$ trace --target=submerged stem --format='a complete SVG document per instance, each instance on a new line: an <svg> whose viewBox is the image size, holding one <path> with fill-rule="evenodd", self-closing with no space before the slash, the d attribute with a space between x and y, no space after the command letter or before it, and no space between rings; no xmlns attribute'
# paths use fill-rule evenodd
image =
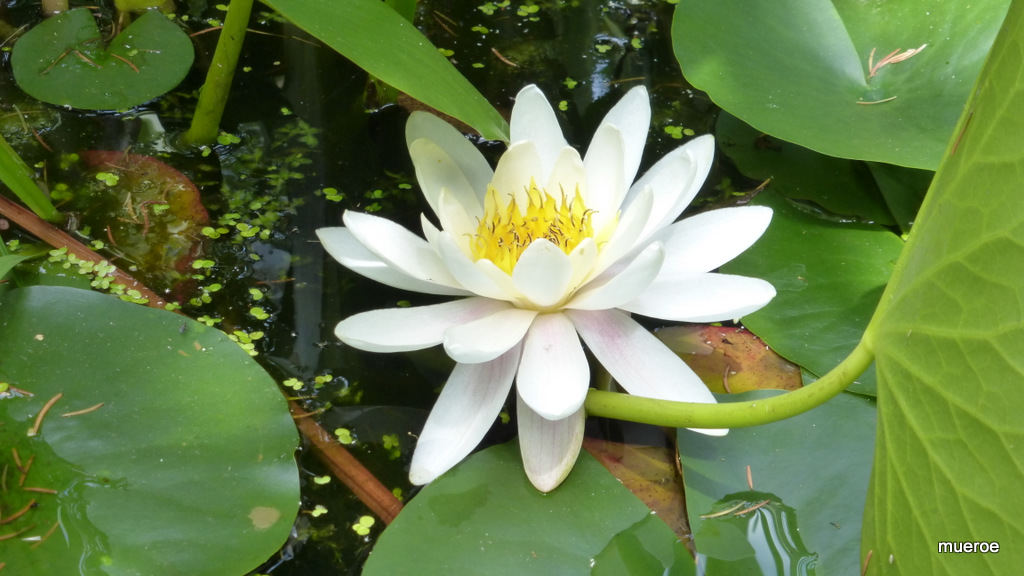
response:
<svg viewBox="0 0 1024 576"><path fill-rule="evenodd" d="M214 143L218 134L220 122L226 103L241 50L252 7L253 0L235 0L230 4L207 76L201 91L199 99L190 127L183 138L187 145L201 145Z"/></svg>
<svg viewBox="0 0 1024 576"><path fill-rule="evenodd" d="M874 356L863 339L850 354L836 367L817 381L800 389L769 398L744 402L713 404L691 403L667 401L596 390L589 391L584 405L588 415L612 418L656 425L681 428L738 428L770 423L800 414L826 402L850 385L872 363Z"/></svg>

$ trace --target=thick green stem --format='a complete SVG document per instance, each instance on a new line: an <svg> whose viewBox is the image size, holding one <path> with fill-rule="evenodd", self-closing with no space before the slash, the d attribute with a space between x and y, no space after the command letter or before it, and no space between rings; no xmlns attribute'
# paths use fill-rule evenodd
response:
<svg viewBox="0 0 1024 576"><path fill-rule="evenodd" d="M764 399L744 402L713 404L687 403L666 401L590 389L585 402L585 408L589 416L598 416L678 428L733 428L753 426L777 421L803 413L831 399L852 383L873 362L873 355L863 340L838 366L814 383L795 391Z"/></svg>
<svg viewBox="0 0 1024 576"><path fill-rule="evenodd" d="M33 179L34 173L0 134L0 180L18 196L36 215L45 220L52 222L60 220L61 216L48 197L37 185Z"/></svg>
<svg viewBox="0 0 1024 576"><path fill-rule="evenodd" d="M233 0L230 4L206 80L202 88L190 128L183 137L185 145L201 145L214 143L218 134L221 119L230 90L254 0Z"/></svg>

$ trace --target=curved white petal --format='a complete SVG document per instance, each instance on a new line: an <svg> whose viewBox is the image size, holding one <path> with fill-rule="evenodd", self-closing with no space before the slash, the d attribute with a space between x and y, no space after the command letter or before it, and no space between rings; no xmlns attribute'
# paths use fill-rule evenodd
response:
<svg viewBox="0 0 1024 576"><path fill-rule="evenodd" d="M565 297L573 275L572 261L558 246L547 240L542 238L533 241L521 255L513 270L512 278L515 288L526 298L535 305L542 308L555 305Z"/></svg>
<svg viewBox="0 0 1024 576"><path fill-rule="evenodd" d="M574 309L593 310L615 308L636 298L645 291L653 280L657 277L665 259L665 251L660 243L652 243L635 258L619 273L602 282L592 282L578 292L565 307Z"/></svg>
<svg viewBox="0 0 1024 576"><path fill-rule="evenodd" d="M602 125L614 125L621 133L623 148L622 154L624 186L628 186L636 176L639 167L646 142L651 118L651 111L649 97L647 90L644 86L637 86L627 92L613 107L602 121ZM597 133L594 140L588 148L587 157L589 158L597 139Z"/></svg>
<svg viewBox="0 0 1024 576"><path fill-rule="evenodd" d="M479 364L457 364L435 404L419 437L412 459L409 476L411 482L416 485L427 484L451 468L471 452L485 435L498 415L511 387L519 356L519 347L515 347L493 361Z"/></svg>
<svg viewBox="0 0 1024 576"><path fill-rule="evenodd" d="M647 316L669 320L702 323L738 319L765 306L776 294L774 287L765 280L742 276L711 273L677 276L660 275L639 297L619 307L625 310Z"/></svg>
<svg viewBox="0 0 1024 576"><path fill-rule="evenodd" d="M625 256L635 252L640 236L651 217L653 202L652 192L649 188L644 188L636 196L634 200L623 213L615 230L607 242L602 248L590 276L590 281L597 280L605 271L614 266Z"/></svg>
<svg viewBox="0 0 1024 576"><path fill-rule="evenodd" d="M406 126L406 144L411 148L412 143L421 138L425 138L434 142L458 165L469 184L476 191L478 200L482 203L486 188L491 179L493 171L488 162L475 146L460 132L447 122L429 113L416 111L411 114Z"/></svg>
<svg viewBox="0 0 1024 576"><path fill-rule="evenodd" d="M588 186L586 200L587 208L596 211L591 215L595 228L599 228L615 217L631 181L626 180L624 161L624 142L622 133L619 127L609 124L602 124L595 134L583 162L586 171Z"/></svg>
<svg viewBox="0 0 1024 576"><path fill-rule="evenodd" d="M368 250L344 227L319 228L316 232L327 252L342 265L359 274L386 285L406 290L430 294L464 296L472 293L457 287L438 284L413 277L390 265Z"/></svg>
<svg viewBox="0 0 1024 576"><path fill-rule="evenodd" d="M579 454L583 438L585 415L582 408L565 418L558 420L548 420L535 413L517 394L517 417L520 447L525 471L532 484L541 492L548 492L559 486L569 474Z"/></svg>
<svg viewBox="0 0 1024 576"><path fill-rule="evenodd" d="M409 152L414 165L416 176L424 195L431 207L438 216L442 216L442 208L439 202L439 196L443 190L447 190L464 208L467 213L482 214L482 205L479 195L479 190L472 185L457 162L434 141L425 138L421 138L409 144Z"/></svg>
<svg viewBox="0 0 1024 576"><path fill-rule="evenodd" d="M634 184L627 196L626 205L628 206L635 194L647 185L653 190L653 203L652 216L641 235L641 239L645 238L674 221L699 191L710 170L714 154L714 141L712 136L706 135L692 140L668 154L660 160Z"/></svg>
<svg viewBox="0 0 1024 576"><path fill-rule="evenodd" d="M539 185L546 181L560 150L568 145L565 140L553 109L541 90L534 85L530 85L521 90L517 95L510 119L510 147L524 141L532 141L539 152L540 163L538 167L540 171L536 176Z"/></svg>
<svg viewBox="0 0 1024 576"><path fill-rule="evenodd" d="M343 220L351 234L367 249L389 265L411 276L433 283L462 288L454 277L449 273L441 259L428 242L401 226L387 219L359 212L347 211L343 214Z"/></svg>
<svg viewBox="0 0 1024 576"><path fill-rule="evenodd" d="M437 237L437 247L445 266L462 287L474 293L484 297L502 300L517 301L518 292L512 287L512 279L489 260L484 259L474 262L461 250L450 233L443 230Z"/></svg>
<svg viewBox="0 0 1024 576"><path fill-rule="evenodd" d="M524 340L522 357L517 377L517 389L525 402L536 412L545 418L552 420L564 418L575 412L582 406L589 384L589 366L572 322L561 313L539 314L534 320Z"/></svg>
<svg viewBox="0 0 1024 576"><path fill-rule="evenodd" d="M450 327L444 333L444 347L449 356L460 363L478 363L493 360L522 341L524 336L538 313L537 311L511 307L474 321Z"/></svg>
<svg viewBox="0 0 1024 576"><path fill-rule="evenodd" d="M588 176L578 152L569 146L561 149L553 165L552 171L545 181L538 181L537 184L544 187L548 193L557 198L560 192L567 201L572 201L578 187L584 199L588 198Z"/></svg>
<svg viewBox="0 0 1024 576"><path fill-rule="evenodd" d="M581 337L604 367L621 386L634 395L673 401L708 403L716 403L715 398L704 384L682 360L655 337L624 313L618 310L588 311L569 310L563 313L571 319ZM728 430L695 430L712 435L724 435Z"/></svg>
<svg viewBox="0 0 1024 576"><path fill-rule="evenodd" d="M485 317L510 307L506 302L477 297L472 297L435 305L407 308L380 309L357 314L342 321L336 326L335 333L338 338L350 346L372 352L396 352L422 349L442 343L445 331L449 328Z"/></svg>
<svg viewBox="0 0 1024 576"><path fill-rule="evenodd" d="M471 253L470 244L478 231L478 218L483 212L473 214L466 211L465 207L446 189L441 191L438 201L441 210L438 216L441 225L441 229L451 234L459 247L468 257Z"/></svg>
<svg viewBox="0 0 1024 576"><path fill-rule="evenodd" d="M599 257L599 251L593 238L585 238L568 254L572 268L572 277L569 285L568 292L571 293L581 287L591 276L596 263Z"/></svg>
<svg viewBox="0 0 1024 576"><path fill-rule="evenodd" d="M521 209L527 204L527 192L531 184L531 180L539 186L543 185L546 180L541 165L541 158L535 144L530 141L524 141L512 145L500 158L494 173L492 183L502 202L507 203L509 195L513 195ZM554 163L553 157L549 162Z"/></svg>
<svg viewBox="0 0 1024 576"><path fill-rule="evenodd" d="M662 272L669 275L679 275L709 272L730 261L755 243L768 227L772 217L772 209L761 206L746 206L718 209L698 214L675 223L660 231L651 239L664 242L668 256Z"/></svg>

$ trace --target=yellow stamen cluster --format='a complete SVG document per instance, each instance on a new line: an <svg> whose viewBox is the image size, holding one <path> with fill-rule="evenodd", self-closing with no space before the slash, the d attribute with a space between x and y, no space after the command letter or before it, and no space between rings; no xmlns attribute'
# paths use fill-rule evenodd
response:
<svg viewBox="0 0 1024 576"><path fill-rule="evenodd" d="M497 266L510 274L522 253L536 239L543 238L558 246L568 255L583 239L594 236L589 216L593 212L586 208L578 188L570 200L562 190L559 198L554 197L531 180L531 185L526 191L527 203L521 208L513 195L505 204L494 186L489 186L485 200L484 215L479 223L477 232L471 243L474 260L489 259Z"/></svg>

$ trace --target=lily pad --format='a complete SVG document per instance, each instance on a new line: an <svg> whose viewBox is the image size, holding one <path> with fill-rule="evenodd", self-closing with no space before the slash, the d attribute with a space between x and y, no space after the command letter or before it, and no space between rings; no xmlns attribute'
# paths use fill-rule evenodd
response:
<svg viewBox="0 0 1024 576"><path fill-rule="evenodd" d="M791 0L752 3L742 0L724 0L713 2L679 2L674 16L672 34L675 54L687 79L696 87L707 92L718 105L763 132L831 156L869 160L935 170L1009 3L1005 0L935 3L924 6L916 0L895 0L884 2L810 2ZM878 67L891 54L896 59ZM923 48L907 57L907 50Z"/></svg>
<svg viewBox="0 0 1024 576"><path fill-rule="evenodd" d="M46 19L17 40L11 58L11 66L19 87L31 96L48 103L84 109L107 110L130 108L168 92L180 83L191 67L194 57L192 42L185 32L158 11L148 11L126 28L106 47L92 12L86 8L77 8Z"/></svg>
<svg viewBox="0 0 1024 576"><path fill-rule="evenodd" d="M586 452L582 452L568 479L557 489L545 495L531 486L523 471L518 444L514 441L479 452L427 486L413 498L379 539L365 567L364 576L477 574L586 576L598 570L595 560L619 533L633 530L635 525L651 518L651 511ZM665 554L674 559L676 547L686 549L662 520L645 523L642 532L652 553L645 553L643 567ZM693 574L693 562L689 557L673 574Z"/></svg>
<svg viewBox="0 0 1024 576"><path fill-rule="evenodd" d="M10 386L0 397L0 459L6 490L0 494L0 529L7 572L26 576L68 574L221 576L246 573L270 557L288 538L299 501L298 475L294 457L298 437L284 398L273 380L238 345L216 330L175 314L129 304L108 296L70 288L34 287L10 291L0 296L0 381Z"/></svg>
<svg viewBox="0 0 1024 576"><path fill-rule="evenodd" d="M685 483L687 507L699 563L708 567L707 574L726 575L827 574L855 576L859 573L859 539L874 445L876 413L874 400L844 392L826 403L800 416L758 427L734 429L725 437L711 437L680 429L679 448ZM777 394L766 390L718 397L720 401L746 401ZM817 571L807 570L810 563L817 564Z"/></svg>

